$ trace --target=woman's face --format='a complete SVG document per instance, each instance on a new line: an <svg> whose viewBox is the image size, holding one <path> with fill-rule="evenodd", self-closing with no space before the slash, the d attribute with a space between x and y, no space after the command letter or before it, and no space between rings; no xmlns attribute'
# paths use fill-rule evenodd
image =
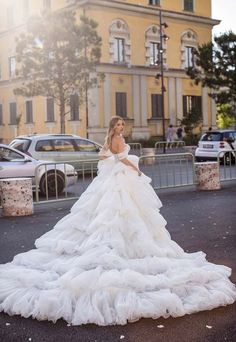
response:
<svg viewBox="0 0 236 342"><path fill-rule="evenodd" d="M121 134L123 134L124 130L124 122L122 120L118 120L115 126L114 127L114 133L118 135Z"/></svg>

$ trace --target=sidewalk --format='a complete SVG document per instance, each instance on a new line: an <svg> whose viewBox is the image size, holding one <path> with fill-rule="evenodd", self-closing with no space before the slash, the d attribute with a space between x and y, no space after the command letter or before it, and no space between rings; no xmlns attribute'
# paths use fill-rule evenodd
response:
<svg viewBox="0 0 236 342"><path fill-rule="evenodd" d="M47 342L52 341L65 342L69 341L104 342L126 341L133 342L210 342L235 341L236 331L236 303L233 305L178 318L158 319L159 320L143 319L137 322L123 326L100 327L93 325L70 327L64 321L60 320L55 324L46 321L39 322L30 318L26 319L16 316L9 317L5 314L0 314L0 341L7 342L21 342L26 341ZM158 194L163 203L162 214L168 222L167 228L171 234L172 238L187 251L191 252L202 250L207 254L207 259L212 262L232 267L232 275L231 280L236 284L236 182L224 184L221 190L215 191L197 192L194 187L177 189L159 190ZM33 248L35 239L52 228L59 219L68 213L73 201L35 205L35 212L32 216L26 217L10 218L0 217L0 263L5 263L11 260L17 254Z"/></svg>

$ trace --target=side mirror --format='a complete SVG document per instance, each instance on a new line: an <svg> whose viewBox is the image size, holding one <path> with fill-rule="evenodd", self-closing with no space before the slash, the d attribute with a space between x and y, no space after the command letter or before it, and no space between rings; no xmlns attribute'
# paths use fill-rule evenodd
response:
<svg viewBox="0 0 236 342"><path fill-rule="evenodd" d="M235 138L233 137L229 137L225 140L230 143L231 143L235 141Z"/></svg>
<svg viewBox="0 0 236 342"><path fill-rule="evenodd" d="M24 162L31 162L31 159L27 157L25 157L24 160Z"/></svg>

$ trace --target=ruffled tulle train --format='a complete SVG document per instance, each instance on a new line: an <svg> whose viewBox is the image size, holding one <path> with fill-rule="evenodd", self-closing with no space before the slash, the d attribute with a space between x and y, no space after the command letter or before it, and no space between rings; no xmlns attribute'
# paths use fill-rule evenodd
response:
<svg viewBox="0 0 236 342"><path fill-rule="evenodd" d="M124 324L146 317L154 318L171 316L176 317L233 303L236 298L235 286L229 280L231 268L206 262L204 253L200 252L190 254L186 253L173 241L165 228L166 222L159 212L161 203L150 184L150 179L144 175L140 177L131 168L109 157L106 161L99 161L99 174L72 208L70 213L58 222L53 229L39 238L35 243L36 248L28 252L16 255L11 263L0 266L0 310L12 315L17 314L27 317L31 316L40 320L50 320L54 322L61 318L74 325L93 323L101 325ZM137 164L137 157L130 156L131 160Z"/></svg>

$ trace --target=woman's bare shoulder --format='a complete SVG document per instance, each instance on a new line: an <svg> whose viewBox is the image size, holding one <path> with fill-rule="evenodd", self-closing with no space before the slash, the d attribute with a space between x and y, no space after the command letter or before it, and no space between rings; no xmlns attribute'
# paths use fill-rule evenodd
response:
<svg viewBox="0 0 236 342"><path fill-rule="evenodd" d="M121 136L114 136L112 139L112 147L113 151L116 151L118 153L124 149L124 146L125 142L123 137Z"/></svg>

